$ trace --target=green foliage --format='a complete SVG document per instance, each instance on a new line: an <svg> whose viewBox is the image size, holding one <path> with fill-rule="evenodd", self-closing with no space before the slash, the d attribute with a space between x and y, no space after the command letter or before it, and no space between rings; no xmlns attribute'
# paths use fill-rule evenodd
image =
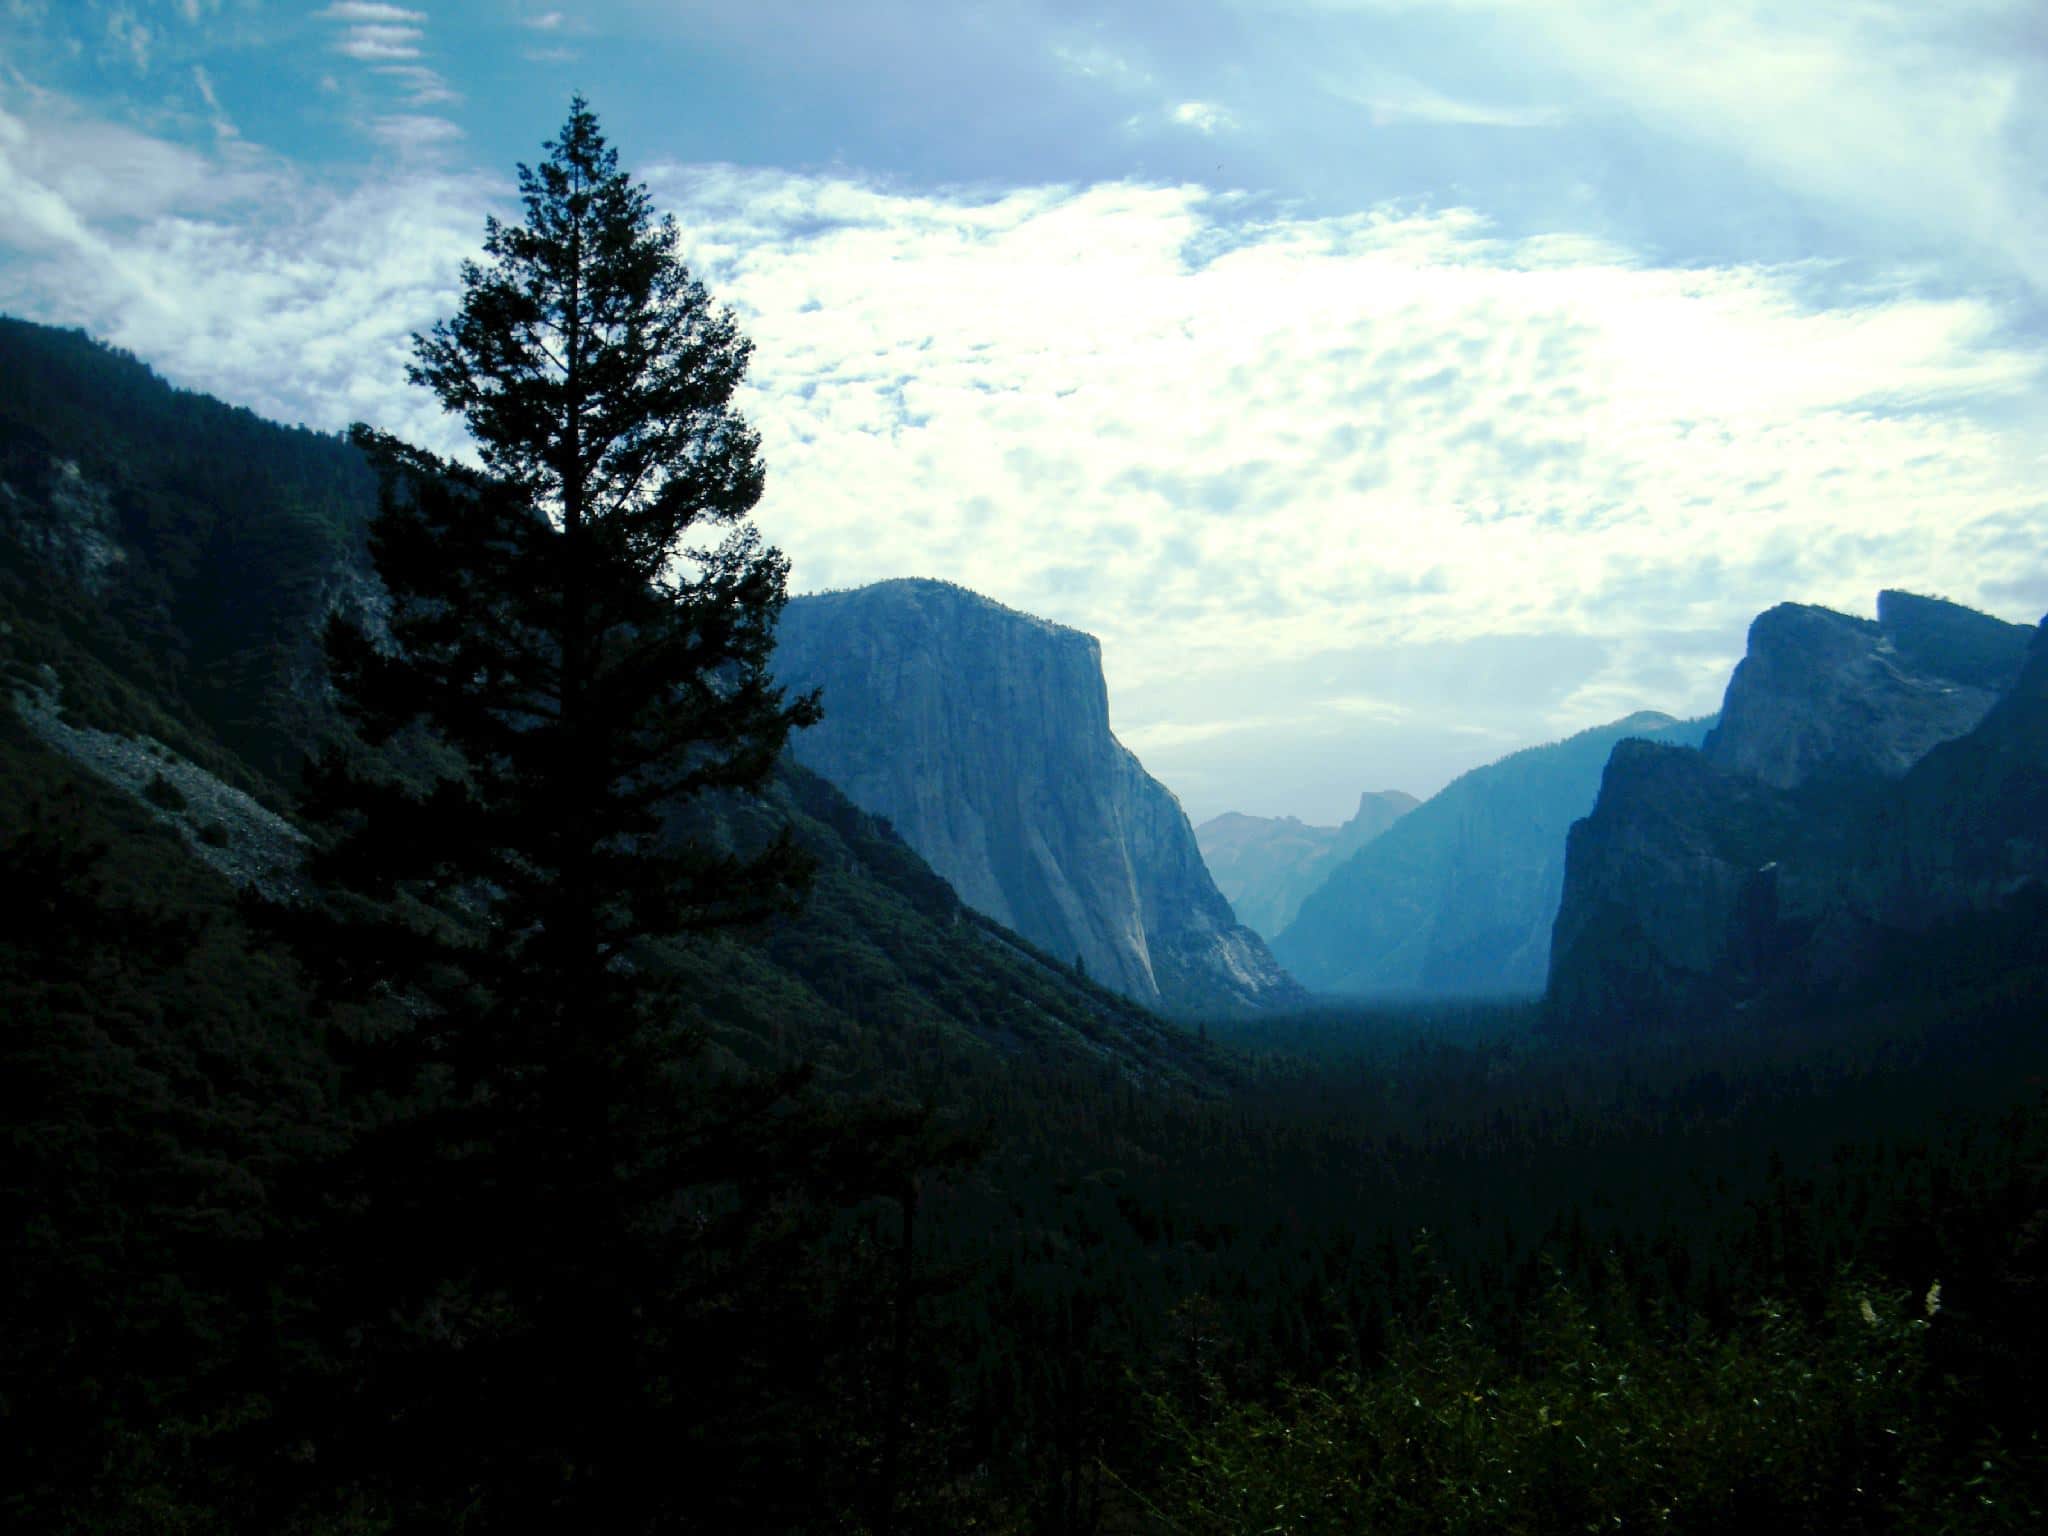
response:
<svg viewBox="0 0 2048 1536"><path fill-rule="evenodd" d="M297 1246L310 1212L296 1198L298 1171L338 1140L332 1069L306 1025L308 1001L290 965L251 937L228 889L143 811L34 743L12 718L0 717L0 1095L6 1133L0 1167L0 1218L9 1234L5 1274L7 1329L0 1345L0 1516L14 1530L231 1530L262 1523L277 1494L275 1421L302 1342L311 1289Z"/></svg>
<svg viewBox="0 0 2048 1536"><path fill-rule="evenodd" d="M2040 1518L2008 1452L1992 1438L1959 1459L1946 1442L1957 1388L1941 1381L1929 1346L1939 1288L1917 1298L1845 1279L1819 1320L1767 1301L1725 1331L1695 1324L1659 1333L1642 1327L1624 1297L1592 1309L1563 1285L1553 1287L1519 1366L1486 1346L1448 1300L1439 1303L1425 1327L1400 1337L1379 1369L1284 1389L1274 1404L1233 1401L1212 1375L1191 1410L1161 1395L1153 1399L1164 1460L1142 1503L1161 1529L1187 1533L1263 1531L1299 1536L1374 1531L1543 1533L1649 1529L1711 1533L1742 1527L1788 1532L2035 1530Z"/></svg>

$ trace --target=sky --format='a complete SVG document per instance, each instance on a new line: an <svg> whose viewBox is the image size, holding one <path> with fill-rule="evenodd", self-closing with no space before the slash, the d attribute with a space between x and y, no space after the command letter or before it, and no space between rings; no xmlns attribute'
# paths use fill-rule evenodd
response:
<svg viewBox="0 0 2048 1536"><path fill-rule="evenodd" d="M908 575L941 577L1100 637L1115 730L1198 821L1225 810L1338 822L1368 788L1428 793L1478 763L1648 707L1686 716L1715 709L1751 617L1782 600L1869 614L1881 587L1936 593L2027 623L2048 611L2048 15L2040 0L1150 0L790 0L278 4L247 0L0 0L0 311L88 330L136 353L173 382L327 431L361 419L450 451L460 431L402 377L411 334L452 313L487 216L516 217L515 179L584 91L624 162L680 221L684 256L756 343L745 409L762 434L770 484L756 515L806 592Z"/></svg>

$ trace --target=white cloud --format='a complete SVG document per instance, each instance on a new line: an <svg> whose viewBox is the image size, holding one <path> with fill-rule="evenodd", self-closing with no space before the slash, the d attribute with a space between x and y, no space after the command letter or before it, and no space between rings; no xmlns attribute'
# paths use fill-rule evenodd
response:
<svg viewBox="0 0 2048 1536"><path fill-rule="evenodd" d="M405 89L407 105L418 107L459 102L462 98L438 71L424 65L412 64L385 64L377 67L376 73L400 84Z"/></svg>
<svg viewBox="0 0 2048 1536"><path fill-rule="evenodd" d="M850 179L723 167L661 167L648 179L681 219L691 259L758 344L747 407L763 433L771 477L760 517L808 589L908 574L940 575L1102 636L1118 723L1196 813L1239 807L1341 817L1368 781L1422 790L1500 744L1553 737L1644 704L1684 712L1712 707L1750 616L1787 597L1864 610L1884 584L1933 589L2020 618L2042 581L2040 472L2048 460L2040 353L2008 342L1988 301L1876 287L1821 305L1806 267L1667 267L1575 234L1510 241L1469 210L1381 209L1351 217L1266 216L1197 187L1126 184L920 194ZM328 429L360 416L445 447L450 428L402 378L407 334L453 311L458 266L504 188L404 156L355 189L333 190L233 143L195 151L94 121L48 96L0 98L0 308L95 330L197 388ZM444 145L454 126L422 114L386 114L375 130L401 151ZM1325 800L1285 799L1313 757ZM1396 738L1441 743L1397 775Z"/></svg>
<svg viewBox="0 0 2048 1536"><path fill-rule="evenodd" d="M318 12L323 18L350 23L424 25L427 19L426 13L383 3L368 3L364 0L343 0Z"/></svg>
<svg viewBox="0 0 2048 1536"><path fill-rule="evenodd" d="M454 308L457 264L478 244L483 216L500 190L493 184L419 168L367 179L354 190L335 191L235 141L204 153L98 122L46 93L0 104L0 309L53 323L79 325L142 356L183 386L202 388L282 420L334 430L363 417L447 449L457 442L431 403L402 384L408 333Z"/></svg>
<svg viewBox="0 0 2048 1536"><path fill-rule="evenodd" d="M441 148L463 137L463 132L457 125L445 119L425 114L392 114L375 119L371 125L372 135L388 147L408 155L414 155Z"/></svg>
<svg viewBox="0 0 2048 1536"><path fill-rule="evenodd" d="M120 6L109 13L106 25L108 44L118 54L125 55L137 73L147 73L155 40L153 32L130 7Z"/></svg>
<svg viewBox="0 0 2048 1536"><path fill-rule="evenodd" d="M387 149L409 157L444 149L464 136L455 122L426 114L419 109L459 102L462 98L441 72L426 63L426 12L367 0L345 0L324 9L319 15L342 26L330 45L332 51L368 66L370 75L393 84L402 94L403 111L370 112L357 118L358 129ZM324 90L339 88L330 78L321 82Z"/></svg>
<svg viewBox="0 0 2048 1536"><path fill-rule="evenodd" d="M213 129L217 136L225 139L237 137L238 130L223 108L210 73L203 66L194 65L192 71L195 86L208 110Z"/></svg>
<svg viewBox="0 0 2048 1536"><path fill-rule="evenodd" d="M367 62L413 60L422 57L424 32L414 27L389 25L361 25L350 28L334 45L334 50L348 57Z"/></svg>
<svg viewBox="0 0 2048 1536"><path fill-rule="evenodd" d="M561 29L567 20L561 11L549 11L524 19L521 23L523 27L539 31L553 31Z"/></svg>
<svg viewBox="0 0 2048 1536"><path fill-rule="evenodd" d="M1213 103L1201 101L1186 101L1175 106L1170 114L1173 121L1208 136L1235 126L1233 116L1225 109Z"/></svg>
<svg viewBox="0 0 2048 1536"><path fill-rule="evenodd" d="M1564 120L1564 113L1553 107L1497 107L1455 99L1409 78L1376 73L1373 78L1358 82L1340 77L1325 77L1323 87L1332 94L1367 109L1376 126L1408 122L1522 128L1555 126Z"/></svg>
<svg viewBox="0 0 2048 1536"><path fill-rule="evenodd" d="M1850 217L1922 233L1937 229L2048 293L2048 204L2037 169L2048 137L2048 54L2043 51L2039 0L1964 0L1935 6L1915 0L1855 0L1834 4L1785 5L1766 0L1722 0L1700 5L1644 4L1639 0L1441 0L1488 32L1494 46L1575 77L1586 104L1612 104L1685 140L1727 151L1780 184ZM1380 14L1413 11L1412 0L1310 0L1309 9Z"/></svg>
<svg viewBox="0 0 2048 1536"><path fill-rule="evenodd" d="M1928 586L1987 602L2010 557L1988 553L1992 526L2037 499L2042 434L2000 431L1974 410L2041 400L2040 357L1998 341L1998 313L1980 301L1879 294L1851 307L1811 308L1801 268L1659 269L1587 240L1501 241L1465 211L1270 221L1217 236L1233 209L1193 187L1032 188L996 198L908 196L841 181L722 169L660 176L718 290L736 300L758 345L755 406L773 464L763 517L810 588L912 573L941 575L1102 635L1116 710L1176 784L1196 770L1200 724L1151 703L1255 654L1300 715L1342 716L1361 679L1315 675L1310 660L1335 650L1453 645L1481 635L1590 634L1605 645L1526 725L1540 739L1640 706L1710 709L1749 616L1788 596L1865 609L1878 585ZM1715 634L1719 650L1676 670L1659 656L1671 633Z"/></svg>

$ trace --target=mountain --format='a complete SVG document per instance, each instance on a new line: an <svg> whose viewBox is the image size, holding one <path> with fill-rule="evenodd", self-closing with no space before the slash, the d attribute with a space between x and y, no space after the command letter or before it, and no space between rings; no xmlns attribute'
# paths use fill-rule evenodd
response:
<svg viewBox="0 0 2048 1536"><path fill-rule="evenodd" d="M821 690L826 718L795 741L795 757L893 826L975 908L1138 1001L1188 1015L1290 1005L1302 997L1255 932L1239 924L1212 880L1180 804L1111 734L1098 642L1091 636L1018 612L949 583L899 580L791 600L778 633L777 678L795 688Z"/></svg>
<svg viewBox="0 0 2048 1536"><path fill-rule="evenodd" d="M2048 869L2048 653L2038 632L1935 599L1885 591L1875 621L1789 604L1759 615L1728 688L1720 724L1696 753L1627 742L1613 752L1593 812L1570 832L1565 892L1555 928L1549 1005L1555 1028L1593 1038L1712 1018L1751 1000L1828 992L1906 969L1930 981L1953 954L2021 953L2006 926L2027 925ZM1986 944L1987 921L2004 937Z"/></svg>
<svg viewBox="0 0 2048 1536"><path fill-rule="evenodd" d="M1879 593L1875 622L1808 605L1782 604L1760 615L1751 626L1745 655L1730 677L1719 724L1702 749L1713 766L1785 791L1819 779L1898 778L1937 744L1973 730L2016 677L2026 655L2029 631L1951 603L1897 591Z"/></svg>
<svg viewBox="0 0 2048 1536"><path fill-rule="evenodd" d="M1696 745L1713 722L1681 722L1655 712L1641 712L1550 745L1527 749L1462 776L1332 870L1274 945L1275 956L1309 987L1322 992L1389 996L1536 995L1546 984L1552 922L1563 886L1565 833L1590 809L1598 792L1602 767L1617 742L1634 737Z"/></svg>
<svg viewBox="0 0 2048 1536"><path fill-rule="evenodd" d="M1343 861L1421 803L1402 791L1362 792L1356 814L1339 827L1309 825L1294 817L1262 818L1229 811L1195 827L1195 837L1212 876L1241 921L1271 942L1294 918L1303 900Z"/></svg>
<svg viewBox="0 0 2048 1536"><path fill-rule="evenodd" d="M92 813L93 833L147 864L161 889L205 891L208 911L237 886L290 887L302 839L289 820L299 762L332 720L317 634L328 613L342 607L373 623L382 594L362 555L375 484L357 451L341 439L275 426L233 406L169 387L133 358L71 333L0 318L0 574L0 768L20 790L0 806L0 839L24 828L50 803L127 806ZM763 1061L808 1058L837 1073L879 1077L934 1055L995 1060L1021 1053L1110 1063L1141 1079L1208 1080L1214 1062L1199 1041L1070 969L1071 951L1049 956L969 910L901 838L794 763L780 770L764 801L698 806L684 822L690 834L718 840L764 836L786 823L819 867L805 910L758 930L693 941L670 958L693 976L698 1019L733 1057ZM131 854L136 824L153 834Z"/></svg>

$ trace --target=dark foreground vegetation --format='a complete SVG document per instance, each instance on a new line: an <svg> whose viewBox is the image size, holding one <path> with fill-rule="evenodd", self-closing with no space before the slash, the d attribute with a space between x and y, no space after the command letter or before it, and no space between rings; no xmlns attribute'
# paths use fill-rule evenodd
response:
<svg viewBox="0 0 2048 1536"><path fill-rule="evenodd" d="M697 1134L726 1160L692 1168L691 1285L665 1315L690 1352L592 1364L601 1397L539 1397L445 1344L476 1319L391 1316L390 1278L463 1241L547 1263L557 1231L482 1210L459 1232L381 1233L363 1204L411 1175L365 1162L394 1113L292 962L257 935L228 890L137 805L95 785L7 725L0 1013L6 1020L6 1522L17 1530L310 1532L546 1528L565 1488L620 1530L1219 1531L1726 1529L1737 1519L1803 1531L2033 1530L2048 1496L2042 1429L2048 1225L2042 966L1807 1020L1593 1054L1546 1039L1527 1008L1355 1013L1213 1028L1222 1077L1177 1086L1042 1056L850 1059L829 1094L800 1080L809 1020L793 1011L755 1073L704 1064ZM606 1344L616 1321L560 1315L523 1332L517 1360ZM447 1305L478 1305L451 1269Z"/></svg>

